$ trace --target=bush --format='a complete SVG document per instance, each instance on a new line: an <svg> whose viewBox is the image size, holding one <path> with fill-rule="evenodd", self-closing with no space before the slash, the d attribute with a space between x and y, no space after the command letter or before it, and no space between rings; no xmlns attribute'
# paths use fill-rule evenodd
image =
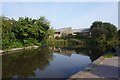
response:
<svg viewBox="0 0 120 80"><path fill-rule="evenodd" d="M86 45L95 46L99 45L98 44L98 42L97 41L93 39L90 39L86 41Z"/></svg>
<svg viewBox="0 0 120 80"><path fill-rule="evenodd" d="M68 40L67 41L68 45L78 45L82 44L82 41L77 39L70 39Z"/></svg>
<svg viewBox="0 0 120 80"><path fill-rule="evenodd" d="M11 48L14 48L23 47L22 43L18 42L13 42L13 44L11 44Z"/></svg>
<svg viewBox="0 0 120 80"><path fill-rule="evenodd" d="M44 40L42 43L42 45L53 46L63 46L67 45L67 41L62 39L57 40L51 39L47 39L49 40Z"/></svg>

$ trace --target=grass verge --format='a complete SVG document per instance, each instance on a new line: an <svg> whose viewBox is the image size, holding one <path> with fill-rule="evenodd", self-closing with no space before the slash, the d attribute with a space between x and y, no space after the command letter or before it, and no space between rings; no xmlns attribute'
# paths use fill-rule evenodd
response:
<svg viewBox="0 0 120 80"><path fill-rule="evenodd" d="M116 54L111 52L108 52L110 53L106 53L106 54L102 56L105 58L111 58L116 56Z"/></svg>

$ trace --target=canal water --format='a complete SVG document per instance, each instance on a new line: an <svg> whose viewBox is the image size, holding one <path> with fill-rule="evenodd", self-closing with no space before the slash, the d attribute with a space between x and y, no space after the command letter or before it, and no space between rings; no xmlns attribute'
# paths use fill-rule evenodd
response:
<svg viewBox="0 0 120 80"><path fill-rule="evenodd" d="M102 55L103 51L99 49L93 48L77 48L79 47L74 48L70 48L66 47L62 48L54 47L42 47L37 49L25 50L21 51L10 54L5 54L2 57L2 77L5 78L67 78L79 71L83 70L84 69L93 61Z"/></svg>

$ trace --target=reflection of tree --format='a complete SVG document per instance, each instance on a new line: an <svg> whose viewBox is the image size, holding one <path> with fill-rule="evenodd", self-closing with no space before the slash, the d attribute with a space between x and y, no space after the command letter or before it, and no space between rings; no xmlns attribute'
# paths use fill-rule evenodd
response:
<svg viewBox="0 0 120 80"><path fill-rule="evenodd" d="M34 71L37 69L44 70L49 64L49 63L52 59L53 58L52 51L47 48L40 48L36 50L21 51L23 52L21 52L7 55L3 55L2 60L3 58L2 66L3 74L2 72L3 78L8 78L12 77L16 75L21 78L26 77L34 76Z"/></svg>
<svg viewBox="0 0 120 80"><path fill-rule="evenodd" d="M93 47L63 47L65 48L60 48L65 51L65 50L74 51L77 53L75 54L80 54L84 55L89 56L92 61L93 61L98 58L102 55L104 54L105 48L101 47L103 48Z"/></svg>
<svg viewBox="0 0 120 80"><path fill-rule="evenodd" d="M103 55L105 50L101 48L90 48L90 50L88 51L90 51L89 55L91 60L93 61L97 59L101 56Z"/></svg>

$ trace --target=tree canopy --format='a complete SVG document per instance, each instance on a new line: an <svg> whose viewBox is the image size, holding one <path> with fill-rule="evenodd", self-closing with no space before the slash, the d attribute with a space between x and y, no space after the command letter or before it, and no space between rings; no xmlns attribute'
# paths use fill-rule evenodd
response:
<svg viewBox="0 0 120 80"><path fill-rule="evenodd" d="M23 44L23 46L32 45L37 45L38 42L38 44L45 38L46 38L47 35L46 34L50 26L50 22L44 17L40 17L36 19L34 19L27 17L20 17L18 18L20 19L16 20L12 18L12 19L2 16L2 45L3 43L2 47L5 48L9 48L10 46L14 47L18 46L22 46Z"/></svg>
<svg viewBox="0 0 120 80"><path fill-rule="evenodd" d="M103 43L108 44L114 41L113 40L115 41L116 36L117 32L117 27L116 26L112 24L107 22L96 21L94 22L93 23L90 28L91 28L91 34L92 38L96 39L99 43L100 41L100 44L105 44Z"/></svg>

